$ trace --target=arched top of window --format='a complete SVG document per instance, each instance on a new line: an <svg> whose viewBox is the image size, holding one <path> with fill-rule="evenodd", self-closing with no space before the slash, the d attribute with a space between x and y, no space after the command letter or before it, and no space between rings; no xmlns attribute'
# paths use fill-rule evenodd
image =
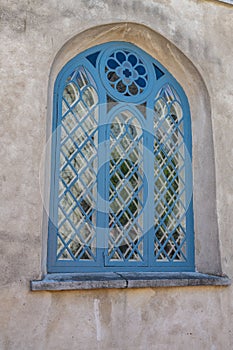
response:
<svg viewBox="0 0 233 350"><path fill-rule="evenodd" d="M54 96L53 140L52 155L53 162L50 203L48 258L48 272L113 271L194 271L194 249L192 195L191 140L191 128L188 101L182 88L166 69L152 57L133 44L124 42L111 42L93 47L80 54L67 63L60 72L55 83Z"/></svg>
<svg viewBox="0 0 233 350"><path fill-rule="evenodd" d="M122 102L135 103L143 103L154 97L156 93L156 88L163 85L165 81L169 81L171 84L175 85L177 90L176 97L185 99L186 97L181 87L169 72L156 60L144 51L133 44L124 42L111 42L93 47L81 53L68 62L58 75L56 82L60 89L66 85L70 86L78 91L84 87L88 79L95 88L102 88L101 93L99 90L100 103L105 103L107 98ZM58 89L57 85L54 90Z"/></svg>

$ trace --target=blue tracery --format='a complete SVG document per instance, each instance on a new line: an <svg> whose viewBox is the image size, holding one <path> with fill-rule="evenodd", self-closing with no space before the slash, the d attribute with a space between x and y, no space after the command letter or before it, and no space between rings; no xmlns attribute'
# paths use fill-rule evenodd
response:
<svg viewBox="0 0 233 350"><path fill-rule="evenodd" d="M113 89L115 89L122 94L131 96L138 95L146 88L148 79L146 66L143 63L139 56L135 53L131 53L125 50L126 51L120 50L122 51L115 51L108 59L106 65L106 71L107 77ZM113 74L115 76L113 81L112 78Z"/></svg>

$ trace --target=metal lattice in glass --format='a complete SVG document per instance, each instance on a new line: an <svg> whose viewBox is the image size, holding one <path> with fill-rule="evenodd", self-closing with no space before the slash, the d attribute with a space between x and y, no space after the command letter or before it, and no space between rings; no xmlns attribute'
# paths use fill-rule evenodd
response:
<svg viewBox="0 0 233 350"><path fill-rule="evenodd" d="M154 117L154 131L155 135L154 144L154 193L155 213L154 220L155 230L154 249L155 259L158 261L185 261L186 257L186 239L185 235L186 229L185 181L185 153L183 137L183 114L179 99L174 89L170 86L166 84L159 92L156 98L154 108L155 112Z"/></svg>
<svg viewBox="0 0 233 350"><path fill-rule="evenodd" d="M54 100L53 174L52 178L49 228L48 265L49 272L64 271L70 272L85 271L189 271L194 269L191 158L191 133L189 109L187 99L182 89L173 77L156 60L134 45L128 43L116 42L94 47L77 56L64 67L56 80Z"/></svg>
<svg viewBox="0 0 233 350"><path fill-rule="evenodd" d="M98 102L98 95L95 87L91 81L91 77L87 70L81 66L68 77L63 93L62 102L61 136L60 151L59 187L58 208L57 253L57 260L94 260L96 257L96 234L95 230L96 222L96 172L97 160L98 116L96 109Z"/></svg>
<svg viewBox="0 0 233 350"><path fill-rule="evenodd" d="M142 131L138 122L131 111L125 110L116 115L110 126L110 163L109 200L109 227L108 250L108 262L118 261L139 261L143 260L143 240L139 243L143 230L143 172L141 171L143 167L143 140Z"/></svg>

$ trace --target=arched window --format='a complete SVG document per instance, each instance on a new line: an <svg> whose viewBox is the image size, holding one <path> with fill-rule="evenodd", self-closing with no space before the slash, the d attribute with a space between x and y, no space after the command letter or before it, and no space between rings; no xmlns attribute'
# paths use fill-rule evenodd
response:
<svg viewBox="0 0 233 350"><path fill-rule="evenodd" d="M191 126L188 102L183 89L167 70L151 56L134 45L126 42L111 42L91 48L72 59L60 72L55 83L52 152L52 161L48 253L48 272L154 271L194 271L194 251L192 193L191 138Z"/></svg>

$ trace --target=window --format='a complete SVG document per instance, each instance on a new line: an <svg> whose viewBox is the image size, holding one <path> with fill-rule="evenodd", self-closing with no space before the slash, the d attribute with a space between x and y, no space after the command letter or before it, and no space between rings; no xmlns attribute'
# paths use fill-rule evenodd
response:
<svg viewBox="0 0 233 350"><path fill-rule="evenodd" d="M133 44L122 42L109 42L92 48L80 54L66 64L58 76L55 85L52 154L52 165L48 251L48 272L167 271L194 271L194 247L192 193L191 138L191 126L188 102L183 90L179 84L159 62Z"/></svg>

